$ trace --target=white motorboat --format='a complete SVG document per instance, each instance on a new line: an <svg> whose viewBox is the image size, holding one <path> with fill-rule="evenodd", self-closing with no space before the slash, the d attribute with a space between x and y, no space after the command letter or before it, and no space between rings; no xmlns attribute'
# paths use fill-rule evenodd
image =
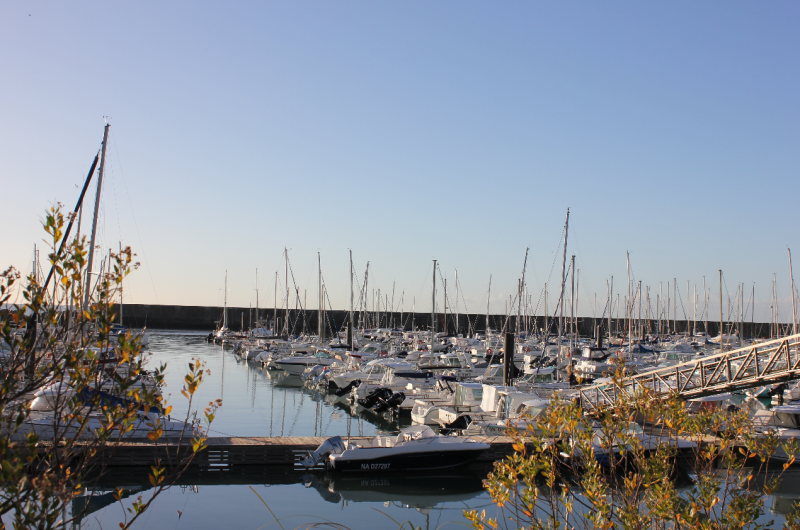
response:
<svg viewBox="0 0 800 530"><path fill-rule="evenodd" d="M406 428L397 435L379 435L370 440L347 441L338 436L328 439L314 452L307 455L301 462L307 468L313 467L324 461L329 469L344 472L388 473L402 471L412 471L445 469L468 465L491 446L467 438L436 435L430 427L421 425Z"/></svg>
<svg viewBox="0 0 800 530"><path fill-rule="evenodd" d="M328 366L337 361L335 356L325 351L321 350L316 352L313 356L292 356L281 359L274 362L275 367L291 374L298 375L302 374L307 367L319 365Z"/></svg>

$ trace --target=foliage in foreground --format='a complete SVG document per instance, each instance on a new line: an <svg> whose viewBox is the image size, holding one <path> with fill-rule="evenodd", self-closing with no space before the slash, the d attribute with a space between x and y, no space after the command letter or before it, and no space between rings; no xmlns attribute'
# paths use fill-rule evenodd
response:
<svg viewBox="0 0 800 530"><path fill-rule="evenodd" d="M782 442L774 433L757 432L745 411L708 410L691 415L680 398L656 399L646 390L639 394L620 399L614 407L592 417L586 416L577 403L555 398L550 407L529 424L527 432L513 432L515 454L496 464L485 484L493 502L498 508L499 520L473 510L464 513L476 529L518 528L531 529L592 528L648 529L652 528L753 529L773 526L774 520L763 523L765 498L774 492L780 480L798 452L798 445L794 439ZM787 516L785 528L799 528L797 509ZM623 367L613 377L616 387L625 375ZM645 425L644 433L633 421Z"/></svg>
<svg viewBox="0 0 800 530"><path fill-rule="evenodd" d="M102 455L109 455L116 443L125 440L134 429L146 429L151 443L161 445L172 442L164 460L151 467L150 481L155 491L146 503L139 496L125 512L120 528L127 528L151 504L159 492L174 482L204 445L209 425L220 402L213 402L204 410L205 424L189 422L193 396L207 372L200 361L190 364L182 393L189 399L185 428L177 439L165 440L163 419L171 410L159 390L164 380L166 364L145 371L145 355L140 336L110 333L116 314L113 302L119 295L123 280L136 265L129 247L104 259L99 277L87 279L87 247L85 239L73 238L58 253L64 234L65 219L59 205L48 210L43 224L51 250L49 261L54 273L45 293L43 276L33 273L24 278L12 266L0 274L0 367L0 484L0 530L9 522L16 528L49 528L65 525L83 515L75 512L65 521L65 509L74 498L90 489L91 478L103 473ZM30 409L38 393L52 412ZM122 490L115 495L121 503ZM88 289L88 304L84 303Z"/></svg>

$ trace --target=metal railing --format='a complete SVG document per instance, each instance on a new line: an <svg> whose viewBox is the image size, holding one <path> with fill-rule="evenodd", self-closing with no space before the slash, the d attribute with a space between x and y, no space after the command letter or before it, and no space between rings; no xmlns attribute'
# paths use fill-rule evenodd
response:
<svg viewBox="0 0 800 530"><path fill-rule="evenodd" d="M621 396L632 397L641 394L646 388L654 398L676 393L686 399L690 399L743 389L800 379L800 334L798 334L700 358L695 361L686 362L634 375L617 384L610 383L588 387L579 391L583 409L590 412L613 406Z"/></svg>

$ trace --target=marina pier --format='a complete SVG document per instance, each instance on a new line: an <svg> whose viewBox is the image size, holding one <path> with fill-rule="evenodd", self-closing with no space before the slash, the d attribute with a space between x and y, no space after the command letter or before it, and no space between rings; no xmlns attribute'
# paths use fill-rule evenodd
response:
<svg viewBox="0 0 800 530"><path fill-rule="evenodd" d="M300 463L300 458L317 449L328 437L215 437L207 439L206 448L197 453L189 467L224 470L234 468L273 466L288 469L301 470L305 469ZM191 443L186 439L183 444L171 443L121 442L109 445L99 457L98 462L101 466L113 467L149 467L157 464L166 465L172 461L179 461L191 454ZM470 436L473 440L489 444L490 448L478 457L477 463L487 463L500 460L513 453L513 439L505 436ZM349 439L353 441L367 440L371 437L354 436Z"/></svg>

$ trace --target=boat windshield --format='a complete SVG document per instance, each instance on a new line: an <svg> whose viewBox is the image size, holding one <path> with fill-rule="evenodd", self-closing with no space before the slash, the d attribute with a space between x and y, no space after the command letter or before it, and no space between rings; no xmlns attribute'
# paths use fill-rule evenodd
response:
<svg viewBox="0 0 800 530"><path fill-rule="evenodd" d="M528 416L531 418L535 418L543 411L545 407L530 406L522 405L519 411L519 416Z"/></svg>
<svg viewBox="0 0 800 530"><path fill-rule="evenodd" d="M472 388L459 385L456 390L455 402L458 404L463 404L470 401L479 401L482 399L483 391L483 387L474 387Z"/></svg>

